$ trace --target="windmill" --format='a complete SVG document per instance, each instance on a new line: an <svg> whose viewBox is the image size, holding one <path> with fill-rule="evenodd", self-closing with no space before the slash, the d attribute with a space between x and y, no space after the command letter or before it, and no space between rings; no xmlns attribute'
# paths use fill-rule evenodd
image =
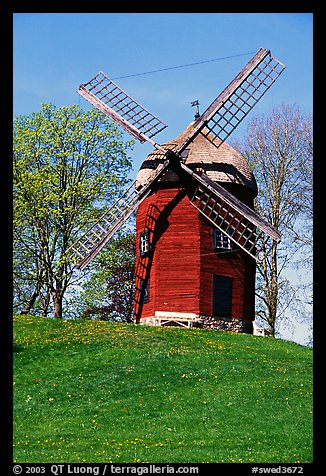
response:
<svg viewBox="0 0 326 476"><path fill-rule="evenodd" d="M80 236L69 250L80 269L84 269L104 247L137 208L136 233L137 244L136 272L135 321L152 325L209 325L219 328L251 332L254 315L254 287L256 262L258 258L257 235L264 232L277 242L280 238L280 233L254 211L253 200L257 193L255 180L244 158L224 142L281 74L285 66L272 56L270 50L261 48L200 116L198 112L198 101L192 103L197 109L194 122L174 141L161 145L152 138L168 126L127 94L101 71L88 82L80 86L77 92L139 141L149 143L155 148L142 165L136 180L84 235Z"/></svg>

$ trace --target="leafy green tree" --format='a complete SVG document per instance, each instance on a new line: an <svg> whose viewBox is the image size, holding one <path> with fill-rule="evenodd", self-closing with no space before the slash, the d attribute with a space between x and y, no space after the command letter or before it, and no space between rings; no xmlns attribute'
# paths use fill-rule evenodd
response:
<svg viewBox="0 0 326 476"><path fill-rule="evenodd" d="M114 201L121 192L122 187L127 183L127 175L131 168L131 162L126 152L132 147L132 142L123 142L122 134L108 118L95 109L84 111L76 105L58 108L50 104L43 104L41 111L27 116L19 116L14 120L13 148L14 216L14 234L15 304L26 312L30 312L36 304L43 307L43 313L47 315L49 305L52 304L54 317L62 317L62 306L64 295L71 282L73 265L66 258L67 249L83 231L99 217L105 207Z"/></svg>

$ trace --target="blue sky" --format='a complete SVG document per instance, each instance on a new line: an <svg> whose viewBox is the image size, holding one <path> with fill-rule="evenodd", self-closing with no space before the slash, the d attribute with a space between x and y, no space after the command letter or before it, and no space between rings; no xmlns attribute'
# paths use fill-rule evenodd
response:
<svg viewBox="0 0 326 476"><path fill-rule="evenodd" d="M268 112L283 102L298 104L304 113L312 112L312 79L313 13L15 13L14 18L13 70L14 74L14 115L26 115L39 110L42 102L52 103L58 106L79 104L86 109L91 107L75 90L101 70L112 78L214 59L218 60L193 66L115 80L130 95L170 126L155 138L160 143L173 139L191 122L195 111L190 105L191 100L199 99L201 113L233 78L260 47L269 48L274 56L287 66L286 70L250 114ZM136 144L133 154L134 162L134 177L143 159L152 148L147 144ZM245 120L233 134L232 139L245 134L246 124Z"/></svg>

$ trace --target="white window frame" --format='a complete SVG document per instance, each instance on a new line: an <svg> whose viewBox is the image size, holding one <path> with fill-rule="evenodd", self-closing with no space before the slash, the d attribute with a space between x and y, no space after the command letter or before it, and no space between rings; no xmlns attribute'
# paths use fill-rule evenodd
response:
<svg viewBox="0 0 326 476"><path fill-rule="evenodd" d="M144 230L146 231L141 232L139 236L139 240L140 254L141 257L144 257L148 255L149 251L150 244L149 239L149 230Z"/></svg>
<svg viewBox="0 0 326 476"><path fill-rule="evenodd" d="M226 251L231 251L233 250L233 246L232 241L230 238L231 235L232 237L233 229L229 227L226 233L216 228L214 228L213 233L213 247L214 251L217 251L221 250Z"/></svg>

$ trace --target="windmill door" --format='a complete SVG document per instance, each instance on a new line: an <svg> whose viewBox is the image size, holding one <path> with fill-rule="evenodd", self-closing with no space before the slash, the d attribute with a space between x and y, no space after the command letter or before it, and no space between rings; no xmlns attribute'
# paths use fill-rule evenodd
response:
<svg viewBox="0 0 326 476"><path fill-rule="evenodd" d="M217 275L213 275L213 297L212 301L213 307L212 311L213 317L220 318L231 318L232 302L232 277Z"/></svg>

